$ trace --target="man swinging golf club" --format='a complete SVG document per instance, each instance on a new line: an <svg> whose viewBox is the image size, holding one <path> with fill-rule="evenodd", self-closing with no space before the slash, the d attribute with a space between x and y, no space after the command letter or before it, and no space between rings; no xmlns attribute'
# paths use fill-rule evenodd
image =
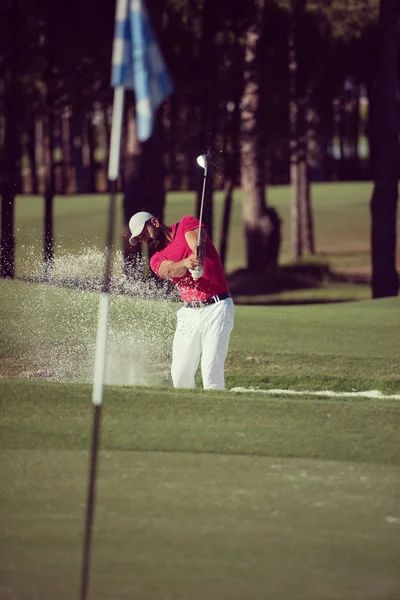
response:
<svg viewBox="0 0 400 600"><path fill-rule="evenodd" d="M177 311L177 327L174 335L171 372L174 388L193 388L195 384L195 375L201 358L201 370L204 389L224 390L225 386L224 377L224 366L234 319L234 307L228 284L218 252L207 235L202 223L202 214L206 174L206 160L203 155L198 161L205 171L200 219L190 216L185 216L178 222L170 226L163 225L157 217L148 212L139 212L132 216L129 222L131 234L129 241L132 246L142 242L155 251L150 261L150 265L155 274L164 279L170 279L176 286L184 305Z"/></svg>

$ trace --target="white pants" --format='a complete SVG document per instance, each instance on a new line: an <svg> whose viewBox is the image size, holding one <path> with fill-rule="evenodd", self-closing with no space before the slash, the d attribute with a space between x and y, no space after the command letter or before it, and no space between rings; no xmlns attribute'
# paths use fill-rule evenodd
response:
<svg viewBox="0 0 400 600"><path fill-rule="evenodd" d="M224 365L228 350L229 340L234 321L234 305L231 297L216 303L199 308L181 307L177 313L177 326L173 343L173 351L171 372L174 388L195 388L195 375L201 358L201 370L204 389L212 389L221 390L225 389L224 372Z"/></svg>

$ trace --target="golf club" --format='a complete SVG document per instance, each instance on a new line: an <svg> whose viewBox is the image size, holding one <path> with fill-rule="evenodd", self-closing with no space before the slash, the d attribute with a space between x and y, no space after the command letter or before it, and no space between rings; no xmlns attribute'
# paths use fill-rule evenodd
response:
<svg viewBox="0 0 400 600"><path fill-rule="evenodd" d="M200 167L203 168L204 172L202 194L200 210L199 223L198 241L197 245L199 248L201 239L201 229L202 223L203 211L205 192L207 173L207 160L204 154L197 157L197 162Z"/></svg>

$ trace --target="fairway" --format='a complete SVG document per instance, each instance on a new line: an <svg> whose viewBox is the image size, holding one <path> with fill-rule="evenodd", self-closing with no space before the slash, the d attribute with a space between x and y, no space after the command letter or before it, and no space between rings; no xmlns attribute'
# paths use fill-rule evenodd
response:
<svg viewBox="0 0 400 600"><path fill-rule="evenodd" d="M165 598L262 599L271 597L286 600L318 599L397 600L400 593L400 549L398 403L387 401L260 400L251 394L244 398L228 393L193 393L147 388L106 388L92 562L90 598L153 599ZM64 599L78 597L91 421L90 386L4 380L0 383L1 397L1 564L1 599Z"/></svg>

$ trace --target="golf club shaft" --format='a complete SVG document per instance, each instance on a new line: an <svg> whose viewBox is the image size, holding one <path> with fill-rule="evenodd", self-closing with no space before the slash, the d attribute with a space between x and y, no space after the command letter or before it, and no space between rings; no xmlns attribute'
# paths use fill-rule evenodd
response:
<svg viewBox="0 0 400 600"><path fill-rule="evenodd" d="M198 237L198 241L197 245L198 249L200 247L201 239L201 230L202 224L203 212L205 193L206 184L207 172L207 168L205 168L204 171L202 194L200 210L199 222Z"/></svg>

